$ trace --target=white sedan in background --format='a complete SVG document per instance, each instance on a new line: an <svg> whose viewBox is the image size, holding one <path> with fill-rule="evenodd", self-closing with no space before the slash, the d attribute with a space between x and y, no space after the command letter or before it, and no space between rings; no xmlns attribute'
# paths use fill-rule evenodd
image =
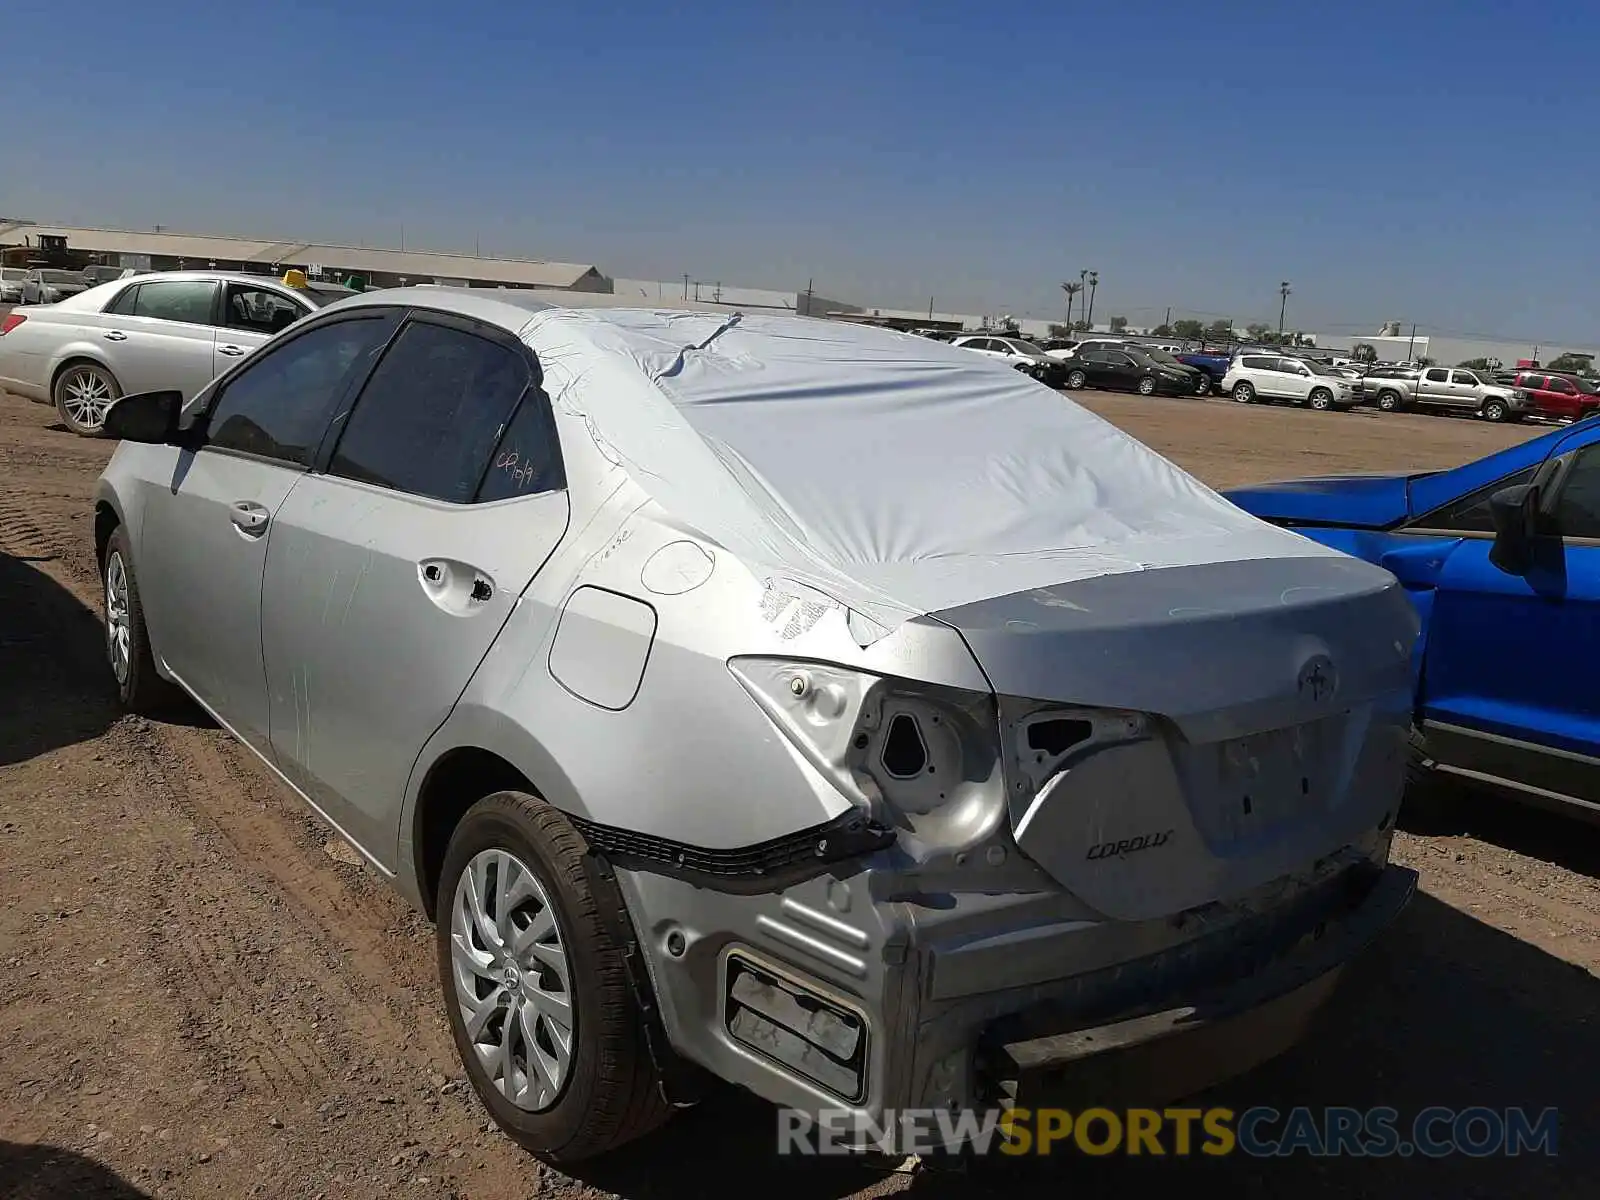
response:
<svg viewBox="0 0 1600 1200"><path fill-rule="evenodd" d="M0 320L0 389L56 407L65 426L81 436L100 436L107 407L122 394L175 389L188 399L233 363L300 318L353 292L341 286L311 283L295 270L280 279L221 271L183 271L138 275L101 284L54 304L20 307Z"/></svg>

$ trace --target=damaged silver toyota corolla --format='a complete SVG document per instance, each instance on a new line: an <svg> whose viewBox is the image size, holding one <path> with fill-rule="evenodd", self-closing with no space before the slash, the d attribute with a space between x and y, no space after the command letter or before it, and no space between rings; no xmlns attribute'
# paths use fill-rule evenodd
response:
<svg viewBox="0 0 1600 1200"><path fill-rule="evenodd" d="M709 1072L781 1104L874 1122L885 1110L1043 1102L1159 1103L1251 1066L1294 1042L1348 960L1397 917L1416 877L1386 864L1405 758L1414 613L1392 576L1247 515L1130 437L1007 367L924 339L805 318L554 305L517 293L409 289L350 298L299 323L183 405L175 392L128 396L111 409L107 431L124 439L98 486L95 520L110 660L125 704L148 712L180 687L243 741L436 922L443 997L468 1076L497 1123L531 1149L559 1162L608 1152L695 1098Z"/></svg>

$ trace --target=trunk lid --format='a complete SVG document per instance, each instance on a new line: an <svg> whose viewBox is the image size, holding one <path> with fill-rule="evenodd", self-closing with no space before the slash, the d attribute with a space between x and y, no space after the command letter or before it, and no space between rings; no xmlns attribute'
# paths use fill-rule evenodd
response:
<svg viewBox="0 0 1600 1200"><path fill-rule="evenodd" d="M1416 614L1393 575L1352 558L1268 559L1127 573L1001 597L934 614L963 635L1000 699L1011 826L1020 849L1078 897L1113 919L1139 920L1176 913L1241 894L1301 869L1372 832L1399 807L1410 713L1410 652L1418 630Z"/></svg>

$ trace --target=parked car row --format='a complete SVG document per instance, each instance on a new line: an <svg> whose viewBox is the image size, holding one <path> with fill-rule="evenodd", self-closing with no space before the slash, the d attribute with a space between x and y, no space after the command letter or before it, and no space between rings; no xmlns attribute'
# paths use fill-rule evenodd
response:
<svg viewBox="0 0 1600 1200"><path fill-rule="evenodd" d="M0 321L0 389L56 407L65 426L83 436L99 436L109 404L124 393L173 388L189 398L229 366L296 321L332 301L355 293L346 287L311 283L293 270L280 279L218 271L186 271L135 275L82 290L57 302L15 309Z"/></svg>

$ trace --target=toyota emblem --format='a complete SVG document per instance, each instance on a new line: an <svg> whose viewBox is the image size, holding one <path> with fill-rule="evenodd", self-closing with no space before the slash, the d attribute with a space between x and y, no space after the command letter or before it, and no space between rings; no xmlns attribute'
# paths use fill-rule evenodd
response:
<svg viewBox="0 0 1600 1200"><path fill-rule="evenodd" d="M1297 680L1298 693L1302 699L1315 703L1322 703L1331 699L1337 690L1338 678L1335 666L1329 656L1319 654L1308 659L1301 668Z"/></svg>

